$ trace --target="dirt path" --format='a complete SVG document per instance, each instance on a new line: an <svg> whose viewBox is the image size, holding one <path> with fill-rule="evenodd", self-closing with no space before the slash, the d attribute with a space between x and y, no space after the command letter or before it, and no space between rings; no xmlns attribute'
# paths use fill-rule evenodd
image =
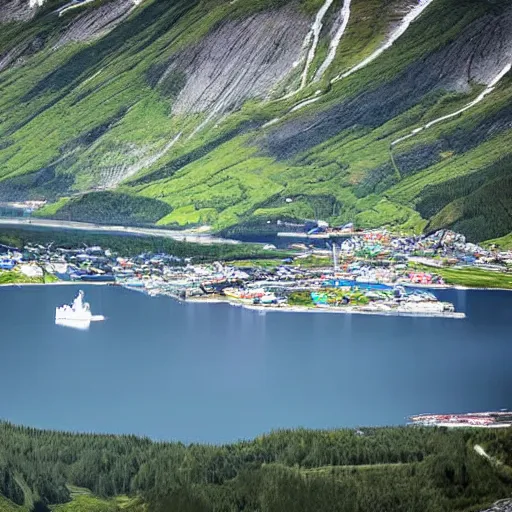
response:
<svg viewBox="0 0 512 512"><path fill-rule="evenodd" d="M481 456L485 458L493 464L498 466L503 464L502 462L494 457L490 456L481 445L477 444L474 446L474 450Z"/></svg>
<svg viewBox="0 0 512 512"><path fill-rule="evenodd" d="M491 461L493 461L493 458L487 454L487 453L482 446L477 444L477 445L474 446L474 450L480 455L485 458Z"/></svg>

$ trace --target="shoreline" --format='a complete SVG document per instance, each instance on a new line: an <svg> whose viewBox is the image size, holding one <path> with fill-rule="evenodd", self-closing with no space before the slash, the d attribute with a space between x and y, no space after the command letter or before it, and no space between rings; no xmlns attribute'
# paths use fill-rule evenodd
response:
<svg viewBox="0 0 512 512"><path fill-rule="evenodd" d="M112 284L112 282L87 282L65 281L56 281L58 282L44 283L6 283L0 284L0 287L19 287L42 286L59 286L66 285L64 286L75 285L92 285L96 286L100 285L104 286L105 285Z"/></svg>
<svg viewBox="0 0 512 512"><path fill-rule="evenodd" d="M232 306L260 312L309 313L349 314L377 315L382 316L398 316L415 317L465 319L467 314L460 312L414 312L386 310L364 310L348 306L341 308L294 306L268 306L239 303L220 299L199 299L187 299L179 302L196 304L201 303L209 304L218 303L223 303Z"/></svg>
<svg viewBox="0 0 512 512"><path fill-rule="evenodd" d="M434 286L398 283L399 285L412 288L419 288L429 290L459 290L464 291L469 290L480 291L499 291L512 292L512 288L482 287L469 287L461 285L432 285ZM96 285L94 286L103 285L118 286L126 288L130 288L112 281L57 281L56 282L46 283L8 283L0 284L0 287L7 287L12 286L16 287L23 286L30 286L76 285ZM186 299L190 301L194 299ZM385 283L377 283L380 284L387 284Z"/></svg>
<svg viewBox="0 0 512 512"><path fill-rule="evenodd" d="M258 312L311 313L348 314L371 315L405 317L466 319L466 314L463 312L417 312L385 310L364 310L348 306L341 308L296 306L269 306L239 303L219 298L195 298L181 299L168 295L162 294L157 296L168 297L176 301L184 304L188 303L195 304L226 304L233 307L241 307L245 309ZM55 286L85 285L100 286L112 285L112 282L94 282L82 283L63 281L51 283L18 283L0 284L0 287L6 287ZM114 285L132 291L137 291L121 285ZM145 293L145 290L139 290Z"/></svg>
<svg viewBox="0 0 512 512"><path fill-rule="evenodd" d="M512 288L488 287L472 287L461 285L452 285L448 284L440 285L432 285L412 284L396 283L402 286L412 288L426 289L437 290L471 290L494 291L503 291L512 292Z"/></svg>

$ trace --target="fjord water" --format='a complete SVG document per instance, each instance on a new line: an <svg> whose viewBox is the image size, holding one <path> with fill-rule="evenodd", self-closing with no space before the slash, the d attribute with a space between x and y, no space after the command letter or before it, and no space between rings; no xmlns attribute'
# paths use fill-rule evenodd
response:
<svg viewBox="0 0 512 512"><path fill-rule="evenodd" d="M0 418L31 426L89 432L133 433L166 440L224 442L253 437L272 429L298 426L318 428L403 424L407 415L424 412L459 412L506 408L512 409L512 321L512 293L499 291L436 291L440 298L454 302L458 310L467 312L466 320L310 313L260 313L222 304L182 304L168 298L152 298L120 288L104 286L82 286L94 314L104 314L108 320L92 324L87 332L54 325L54 307L71 301L78 290L74 286L0 287Z"/></svg>

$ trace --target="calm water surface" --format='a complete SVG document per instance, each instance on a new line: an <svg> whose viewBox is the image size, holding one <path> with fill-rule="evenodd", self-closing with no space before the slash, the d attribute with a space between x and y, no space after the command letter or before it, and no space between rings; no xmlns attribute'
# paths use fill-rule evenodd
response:
<svg viewBox="0 0 512 512"><path fill-rule="evenodd" d="M37 427L115 433L136 433L158 439L172 439L184 441L222 442L252 437L275 428L304 426L314 428L367 425L403 424L407 415L424 412L458 412L505 408L512 409L512 292L439 291L439 298L452 301L469 316L466 320L293 313L260 313L220 304L181 304L167 298L154 298L119 288L98 286L82 286L95 314L104 314L109 319L92 325L87 332L54 325L54 307L71 301L77 289L73 286L0 288L0 418Z"/></svg>

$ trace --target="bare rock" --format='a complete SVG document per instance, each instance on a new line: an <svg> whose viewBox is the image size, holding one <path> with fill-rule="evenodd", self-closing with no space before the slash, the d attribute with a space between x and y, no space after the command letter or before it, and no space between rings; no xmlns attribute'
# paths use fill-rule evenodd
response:
<svg viewBox="0 0 512 512"><path fill-rule="evenodd" d="M481 512L512 512L512 500L502 500L497 502L491 507L491 508Z"/></svg>
<svg viewBox="0 0 512 512"><path fill-rule="evenodd" d="M88 9L74 18L65 29L63 34L55 46L58 47L71 42L82 42L101 37L121 23L129 14L136 4L133 0L111 0L94 9Z"/></svg>
<svg viewBox="0 0 512 512"><path fill-rule="evenodd" d="M20 60L25 48L25 44L21 46L18 46L8 51L0 56L0 72L6 69L16 62L19 58Z"/></svg>
<svg viewBox="0 0 512 512"><path fill-rule="evenodd" d="M454 44L450 46L443 56L444 65L441 72L441 78L447 81L448 85L457 90L468 91L471 82L488 85L507 64L512 62L512 8L510 8L500 16L487 15L474 23L462 34Z"/></svg>
<svg viewBox="0 0 512 512"><path fill-rule="evenodd" d="M220 114L237 108L248 98L264 98L293 70L293 63L299 58L303 39L308 30L309 21L306 16L299 13L294 6L289 5L278 10L258 13L242 20L230 20L225 22L196 45L177 54L171 59L167 68L160 80L164 81L173 74L184 75L185 79L172 111L177 114L211 111Z"/></svg>
<svg viewBox="0 0 512 512"><path fill-rule="evenodd" d="M0 23L4 23L16 21L28 21L34 17L38 8L42 5L43 1L39 0L39 2L34 0L0 0Z"/></svg>
<svg viewBox="0 0 512 512"><path fill-rule="evenodd" d="M45 43L45 36L38 35L27 41L25 41L17 45L0 55L0 72L10 67L23 64L26 58L42 49Z"/></svg>
<svg viewBox="0 0 512 512"><path fill-rule="evenodd" d="M471 82L490 84L507 64L512 62L512 7L499 15L488 15L473 23L454 41L442 49L429 55L423 60L415 62L396 78L371 90L367 90L358 96L343 101L322 112L308 115L290 121L269 132L260 144L278 158L287 158L315 146L353 126L362 126L374 128L399 115L418 103L426 95L438 89L462 91L469 90Z"/></svg>

